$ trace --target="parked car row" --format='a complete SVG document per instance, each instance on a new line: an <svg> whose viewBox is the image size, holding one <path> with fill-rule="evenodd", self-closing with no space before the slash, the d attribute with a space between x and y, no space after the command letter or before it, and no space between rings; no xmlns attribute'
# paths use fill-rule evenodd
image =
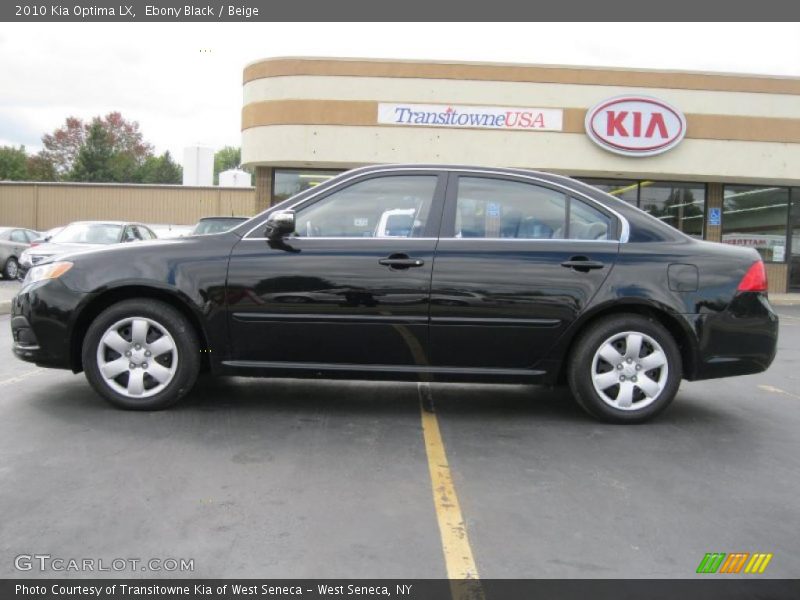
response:
<svg viewBox="0 0 800 600"><path fill-rule="evenodd" d="M203 217L195 226L167 224L147 225L135 222L113 221L78 221L42 232L26 228L0 227L0 271L4 278L22 280L31 267L46 262L64 254L84 250L89 250L108 245L157 239L165 239L224 232L244 222L248 217Z"/></svg>

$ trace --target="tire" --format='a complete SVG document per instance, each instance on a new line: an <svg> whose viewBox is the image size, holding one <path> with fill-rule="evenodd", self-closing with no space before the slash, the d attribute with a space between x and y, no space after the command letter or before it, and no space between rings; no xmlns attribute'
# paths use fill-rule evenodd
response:
<svg viewBox="0 0 800 600"><path fill-rule="evenodd" d="M633 314L607 316L592 324L577 340L569 360L567 375L568 384L579 405L591 415L603 421L614 423L637 423L646 421L664 410L676 396L682 377L682 362L678 346L668 331L656 320ZM636 351L637 340L641 340L638 355Z"/></svg>
<svg viewBox="0 0 800 600"><path fill-rule="evenodd" d="M12 256L8 258L3 268L2 274L5 279L15 280L19 271L19 265L16 258Z"/></svg>
<svg viewBox="0 0 800 600"><path fill-rule="evenodd" d="M131 299L112 305L95 318L90 325L83 342L82 357L86 378L97 393L117 407L133 410L158 410L171 406L191 390L197 378L201 363L199 342L195 331L185 317L173 307L163 302L150 299Z"/></svg>

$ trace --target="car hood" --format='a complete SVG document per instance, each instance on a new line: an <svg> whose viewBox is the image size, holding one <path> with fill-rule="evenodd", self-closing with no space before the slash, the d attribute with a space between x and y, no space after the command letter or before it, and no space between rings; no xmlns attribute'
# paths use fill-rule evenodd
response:
<svg viewBox="0 0 800 600"><path fill-rule="evenodd" d="M85 250L97 249L106 247L105 245L78 243L44 243L31 248L26 251L28 255L32 256L53 257L68 253L77 252Z"/></svg>

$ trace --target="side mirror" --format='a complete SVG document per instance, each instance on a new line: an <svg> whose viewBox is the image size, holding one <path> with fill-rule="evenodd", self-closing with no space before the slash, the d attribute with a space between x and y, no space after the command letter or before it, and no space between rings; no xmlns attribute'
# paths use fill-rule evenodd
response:
<svg viewBox="0 0 800 600"><path fill-rule="evenodd" d="M295 232L295 212L286 210L272 213L267 220L265 231L265 237L271 240L276 240Z"/></svg>

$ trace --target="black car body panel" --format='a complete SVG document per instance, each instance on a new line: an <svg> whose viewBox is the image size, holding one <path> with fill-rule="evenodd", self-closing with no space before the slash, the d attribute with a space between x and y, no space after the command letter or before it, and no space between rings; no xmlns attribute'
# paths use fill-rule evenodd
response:
<svg viewBox="0 0 800 600"><path fill-rule="evenodd" d="M613 312L636 312L660 320L680 345L687 380L758 372L767 368L774 357L779 324L764 292L736 292L739 281L758 258L755 251L694 240L619 200L569 178L525 171L415 165L406 167L372 167L349 172L286 201L226 233L111 247L60 258L75 263L60 279L24 285L12 306L15 355L24 360L79 371L82 337L91 319L117 299L154 296L177 306L197 329L207 365L217 374L310 376L461 381L505 381L560 382L573 343L591 320ZM595 240L472 239L455 236L450 202L455 178L465 174L533 182L592 203L610 219L609 239ZM397 172L435 174L438 179L431 212L421 236L406 238L339 238L287 237L277 242L264 237L264 223L271 211L302 207L352 183ZM378 262L397 255L416 262L411 269ZM590 269L580 267L583 260L593 263Z"/></svg>

